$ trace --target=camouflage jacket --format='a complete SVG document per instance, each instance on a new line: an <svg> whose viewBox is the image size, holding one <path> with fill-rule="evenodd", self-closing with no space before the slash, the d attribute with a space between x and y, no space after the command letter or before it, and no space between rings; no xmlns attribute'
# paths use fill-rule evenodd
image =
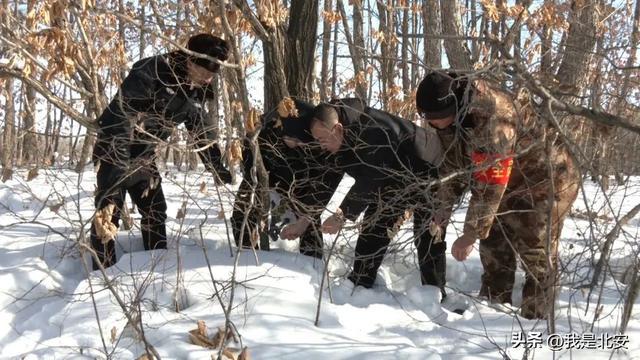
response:
<svg viewBox="0 0 640 360"><path fill-rule="evenodd" d="M540 123L530 107L521 105L516 98L484 81L476 81L472 89L472 95L461 119L456 119L456 124L437 132L443 147L444 157L439 167L442 184L437 195L438 205L441 210L446 209L449 216L453 206L459 201L467 187L472 191L463 231L467 234L473 234L476 238L486 239L506 192L520 197L546 185L550 176L547 158L565 165L569 158L563 148L553 145L553 154L549 157L544 145L547 134L547 127Z"/></svg>

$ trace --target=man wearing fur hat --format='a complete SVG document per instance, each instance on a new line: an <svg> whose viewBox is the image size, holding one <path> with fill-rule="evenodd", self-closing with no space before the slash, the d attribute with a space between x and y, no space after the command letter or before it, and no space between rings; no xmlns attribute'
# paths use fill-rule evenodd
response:
<svg viewBox="0 0 640 360"><path fill-rule="evenodd" d="M166 140L177 125L184 123L193 140L193 144L205 166L217 180L227 183L231 181L230 173L223 167L220 150L216 144L216 135L213 130L214 120L204 114L204 102L214 97L210 81L220 68L220 61L227 60L229 48L226 41L210 34L198 34L190 38L187 45L189 52L177 51L143 59L136 62L120 87L119 91L98 119L98 137L93 153L93 160L98 170L95 203L97 213L91 229L91 244L103 266L110 267L116 262L114 238L119 222L125 195L128 192L142 215L141 227L144 246L146 250L166 248L166 204L161 184L161 178L155 163L155 149L158 141ZM99 267L94 258L93 269Z"/></svg>
<svg viewBox="0 0 640 360"><path fill-rule="evenodd" d="M453 208L460 200L465 190L470 189L471 194L462 234L452 245L452 255L461 262L468 257L476 241L480 239L480 255L484 270L480 294L495 303L511 303L517 256L522 259L526 273L521 314L527 318L546 318L553 300L558 240L564 219L577 195L580 176L574 160L549 127L537 117L530 106L522 105L514 97L485 80L471 81L461 75L436 71L427 75L420 84L416 96L417 111L438 132L444 151L444 160L440 167L440 174L444 180L438 192L439 210L435 220L445 229Z"/></svg>

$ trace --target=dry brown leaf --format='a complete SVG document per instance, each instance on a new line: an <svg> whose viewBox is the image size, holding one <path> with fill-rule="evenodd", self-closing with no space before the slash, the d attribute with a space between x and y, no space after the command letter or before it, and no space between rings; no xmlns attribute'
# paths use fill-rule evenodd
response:
<svg viewBox="0 0 640 360"><path fill-rule="evenodd" d="M207 194L207 185L205 181L204 181L200 184L199 191L199 192L203 194Z"/></svg>
<svg viewBox="0 0 640 360"><path fill-rule="evenodd" d="M198 320L197 322L197 326L198 332L199 334L205 337L208 337L206 324L204 320Z"/></svg>
<svg viewBox="0 0 640 360"><path fill-rule="evenodd" d="M6 181L11 179L13 175L13 170L10 168L8 168L4 167L2 173L2 182L6 182Z"/></svg>
<svg viewBox="0 0 640 360"><path fill-rule="evenodd" d="M115 326L111 329L110 333L111 337L111 343L114 344L117 339L117 331Z"/></svg>
<svg viewBox="0 0 640 360"><path fill-rule="evenodd" d="M186 214L186 201L184 201L181 206L181 207L178 211L176 217L176 219L184 219L184 218Z"/></svg>
<svg viewBox="0 0 640 360"><path fill-rule="evenodd" d="M32 180L38 176L38 168L34 168L30 170L29 171L27 175L27 181L31 181Z"/></svg>
<svg viewBox="0 0 640 360"><path fill-rule="evenodd" d="M251 134L256 133L255 132L260 124L260 118L257 109L253 108L251 108L248 115L247 116L245 122L245 129L247 133L251 135Z"/></svg>
<svg viewBox="0 0 640 360"><path fill-rule="evenodd" d="M108 204L107 206L97 211L93 221L96 229L96 234L101 240L103 244L105 244L114 239L116 235L118 230L116 226L111 220L113 216L115 209L115 204Z"/></svg>
<svg viewBox="0 0 640 360"><path fill-rule="evenodd" d="M231 360L237 360L237 355L233 350L229 348L225 348L222 353L223 356L225 356Z"/></svg>
<svg viewBox="0 0 640 360"><path fill-rule="evenodd" d="M240 163L241 162L243 158L242 151L242 147L240 141L241 140L236 139L234 140L233 140L230 146L229 153L229 164L235 165Z"/></svg>
<svg viewBox="0 0 640 360"><path fill-rule="evenodd" d="M248 347L244 347L238 357L238 360L249 360L251 359L250 354L248 350Z"/></svg>
<svg viewBox="0 0 640 360"><path fill-rule="evenodd" d="M277 111L280 117L284 118L293 117L299 117L298 109L296 107L294 100L290 97L284 97L280 102L277 107Z"/></svg>
<svg viewBox="0 0 640 360"><path fill-rule="evenodd" d="M216 346L212 341L212 340L200 334L198 329L194 329L190 331L189 332L189 337L191 342L195 345L196 345L207 348L214 349L216 348Z"/></svg>
<svg viewBox="0 0 640 360"><path fill-rule="evenodd" d="M218 211L217 218L217 219L221 220L225 219L225 213L223 208L222 208Z"/></svg>
<svg viewBox="0 0 640 360"><path fill-rule="evenodd" d="M145 354L142 355L135 360L153 360L153 357L145 353Z"/></svg>
<svg viewBox="0 0 640 360"><path fill-rule="evenodd" d="M50 211L57 214L60 209L64 204L64 201L61 202L57 204L52 205L49 207Z"/></svg>
<svg viewBox="0 0 640 360"><path fill-rule="evenodd" d="M253 230L252 228L251 234L250 241L253 248L255 248L259 242L260 235L259 234L258 229L254 228Z"/></svg>

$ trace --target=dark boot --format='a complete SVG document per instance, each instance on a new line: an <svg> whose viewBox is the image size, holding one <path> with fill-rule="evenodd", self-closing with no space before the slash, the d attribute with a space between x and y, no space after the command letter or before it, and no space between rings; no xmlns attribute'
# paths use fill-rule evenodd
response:
<svg viewBox="0 0 640 360"><path fill-rule="evenodd" d="M420 262L421 281L423 285L430 285L439 287L442 294L443 300L446 296L445 288L446 282L446 257L445 252L447 243L441 242L436 244L432 244L427 256L425 260Z"/></svg>

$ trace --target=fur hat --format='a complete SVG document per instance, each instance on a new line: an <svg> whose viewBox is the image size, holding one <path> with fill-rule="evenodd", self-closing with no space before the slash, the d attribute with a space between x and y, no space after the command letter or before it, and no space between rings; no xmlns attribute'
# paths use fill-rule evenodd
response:
<svg viewBox="0 0 640 360"><path fill-rule="evenodd" d="M228 42L219 37L206 33L202 33L193 36L188 40L187 48L192 51L219 59L221 61L228 60L229 48ZM200 57L191 56L190 60L194 63L212 72L217 72L221 66L217 63Z"/></svg>

